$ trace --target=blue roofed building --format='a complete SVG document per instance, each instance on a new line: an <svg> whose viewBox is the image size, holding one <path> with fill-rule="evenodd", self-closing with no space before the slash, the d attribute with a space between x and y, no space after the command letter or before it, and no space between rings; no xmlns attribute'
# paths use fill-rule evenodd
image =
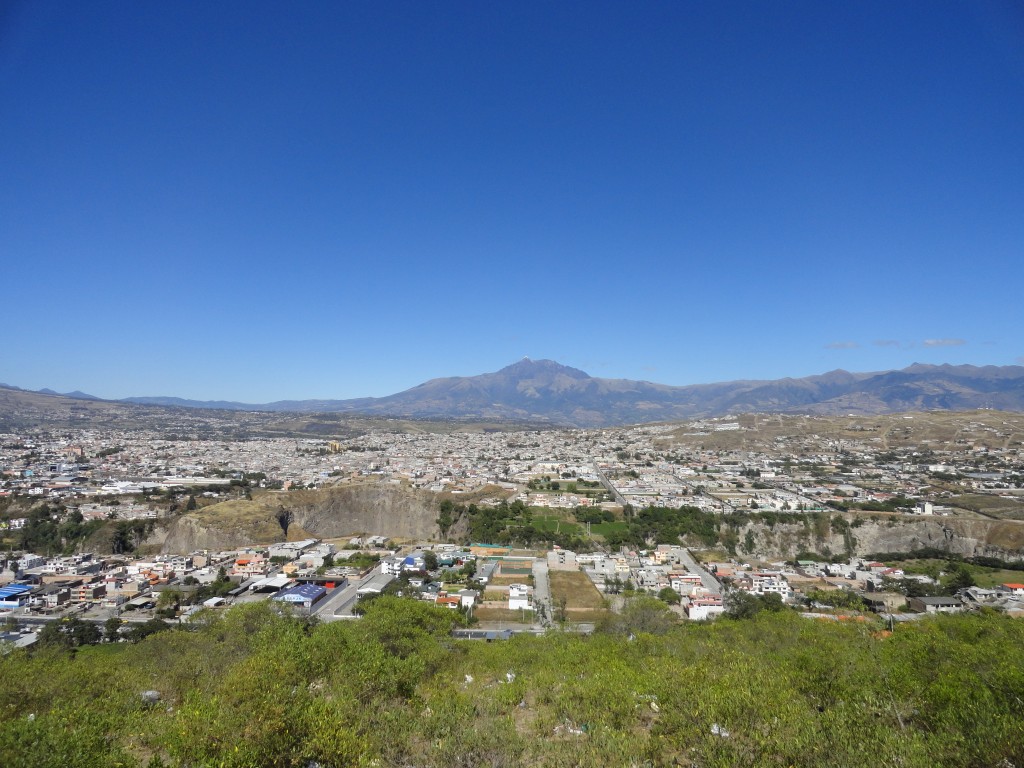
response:
<svg viewBox="0 0 1024 768"><path fill-rule="evenodd" d="M299 606L309 609L326 595L327 591L324 587L309 583L304 584L300 584L280 592L272 597L273 600L288 603L292 605Z"/></svg>
<svg viewBox="0 0 1024 768"><path fill-rule="evenodd" d="M10 584L0 589L0 610L12 610L21 607L27 603L33 587L23 584Z"/></svg>

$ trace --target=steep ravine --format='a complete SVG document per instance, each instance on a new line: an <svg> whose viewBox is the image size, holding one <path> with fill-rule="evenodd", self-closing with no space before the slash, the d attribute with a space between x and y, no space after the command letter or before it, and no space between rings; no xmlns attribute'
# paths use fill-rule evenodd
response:
<svg viewBox="0 0 1024 768"><path fill-rule="evenodd" d="M147 548L171 554L207 549L228 549L249 545L263 545L284 539L276 514L283 509L292 512L288 538L293 540L307 537L330 538L376 534L405 539L438 540L440 535L437 524L439 498L433 494L394 483L364 482L315 491L259 494L251 501L237 500L216 504L179 517L165 527L158 527L146 543ZM905 552L925 548L943 549L962 556L987 556L1010 560L1024 560L1024 523L1012 521L972 520L941 517L921 518L892 517L887 519L862 517L845 533L831 525L788 523L769 526L762 521L751 522L735 530L739 556L754 555L766 559L791 558L801 551L844 553L851 547L855 555L883 552ZM466 519L458 521L449 536L457 539L465 534Z"/></svg>

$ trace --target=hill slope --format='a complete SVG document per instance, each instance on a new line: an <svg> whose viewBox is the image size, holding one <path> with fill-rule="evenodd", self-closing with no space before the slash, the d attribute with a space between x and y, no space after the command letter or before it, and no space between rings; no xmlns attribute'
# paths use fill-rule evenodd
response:
<svg viewBox="0 0 1024 768"><path fill-rule="evenodd" d="M768 381L739 381L678 387L642 381L598 378L552 361L526 359L497 371L476 376L433 379L411 389L387 397L340 401L311 401L268 404L267 408L309 409L419 418L468 418L540 421L578 427L596 427L713 416L742 412L797 412L827 414L876 414L911 410L989 408L1016 411L1024 410L1024 367L933 366L916 364L903 370L878 373L852 373L840 370L816 376Z"/></svg>
<svg viewBox="0 0 1024 768"><path fill-rule="evenodd" d="M684 386L672 386L642 381L598 378L550 360L523 360L497 371L476 376L436 378L405 391L384 397L343 400L280 401L258 405L224 401L197 401L166 397L134 397L122 402L140 405L235 411L356 414L381 417L509 421L581 427L599 427L716 416L745 412L808 413L827 415L864 415L936 409L949 410L984 408L1024 412L1024 366L913 365L898 371L855 373L839 370L814 376L766 381L740 381Z"/></svg>

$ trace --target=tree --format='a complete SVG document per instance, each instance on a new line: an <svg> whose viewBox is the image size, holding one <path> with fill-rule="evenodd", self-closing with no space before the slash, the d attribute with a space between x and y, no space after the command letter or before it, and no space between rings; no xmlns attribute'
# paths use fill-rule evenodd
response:
<svg viewBox="0 0 1024 768"><path fill-rule="evenodd" d="M122 624L121 619L115 616L111 616L104 624L104 639L108 642L115 642L120 639L119 630Z"/></svg>
<svg viewBox="0 0 1024 768"><path fill-rule="evenodd" d="M159 619L155 618L143 623L133 625L127 634L127 639L133 643L137 643L143 639L153 634L170 629L171 625Z"/></svg>
<svg viewBox="0 0 1024 768"><path fill-rule="evenodd" d="M424 553L424 566L426 570L432 572L437 570L438 566L438 559L436 553L432 551L428 551Z"/></svg>
<svg viewBox="0 0 1024 768"><path fill-rule="evenodd" d="M725 615L734 619L750 619L762 610L762 604L756 595L739 589L732 589L726 592L724 601L725 609Z"/></svg>
<svg viewBox="0 0 1024 768"><path fill-rule="evenodd" d="M193 511L197 509L197 503L194 494L191 494L189 497L185 507L186 511Z"/></svg>
<svg viewBox="0 0 1024 768"><path fill-rule="evenodd" d="M945 592L950 595L956 594L960 590L975 586L976 582L969 568L964 563L956 563L951 568L948 576L943 585Z"/></svg>
<svg viewBox="0 0 1024 768"><path fill-rule="evenodd" d="M681 601L681 596L675 590L670 587L663 587L658 593L657 598L670 605L678 605Z"/></svg>
<svg viewBox="0 0 1024 768"><path fill-rule="evenodd" d="M181 605L182 599L182 595L180 591L175 589L168 589L160 592L157 602L158 613L169 618L174 617Z"/></svg>
<svg viewBox="0 0 1024 768"><path fill-rule="evenodd" d="M87 645L98 644L102 638L101 631L96 624L75 617L47 623L39 633L38 640L39 645L72 649Z"/></svg>
<svg viewBox="0 0 1024 768"><path fill-rule="evenodd" d="M285 539L287 539L288 532L290 524L294 521L294 514L292 511L281 506L275 516L275 517L283 532Z"/></svg>
<svg viewBox="0 0 1024 768"><path fill-rule="evenodd" d="M753 553L756 546L755 539L752 530L748 529L745 534L743 546L746 553L751 554Z"/></svg>
<svg viewBox="0 0 1024 768"><path fill-rule="evenodd" d="M560 623L564 623L567 619L567 600L566 596L562 595L557 600L556 614L555 618Z"/></svg>
<svg viewBox="0 0 1024 768"><path fill-rule="evenodd" d="M644 633L658 635L667 633L676 620L666 602L647 595L641 595L627 600L620 614L609 614L598 627L599 631L611 634L627 635L637 633Z"/></svg>

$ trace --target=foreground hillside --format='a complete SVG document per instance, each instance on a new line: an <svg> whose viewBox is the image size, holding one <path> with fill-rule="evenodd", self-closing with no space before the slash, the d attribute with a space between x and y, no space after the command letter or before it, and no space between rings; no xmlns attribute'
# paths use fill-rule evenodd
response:
<svg viewBox="0 0 1024 768"><path fill-rule="evenodd" d="M65 651L13 652L0 660L0 764L10 768L121 766L641 766L839 766L1003 766L1024 764L1024 667L1019 662L1024 623L996 616L942 617L898 627L891 637L868 623L811 621L787 612L749 620L678 626L647 635L641 611L610 635L524 637L490 644L449 638L457 613L387 597L376 602L361 621L314 626L275 614L264 604L235 609L190 631L163 631L135 645L119 644ZM141 692L158 691L159 701L147 703Z"/></svg>

